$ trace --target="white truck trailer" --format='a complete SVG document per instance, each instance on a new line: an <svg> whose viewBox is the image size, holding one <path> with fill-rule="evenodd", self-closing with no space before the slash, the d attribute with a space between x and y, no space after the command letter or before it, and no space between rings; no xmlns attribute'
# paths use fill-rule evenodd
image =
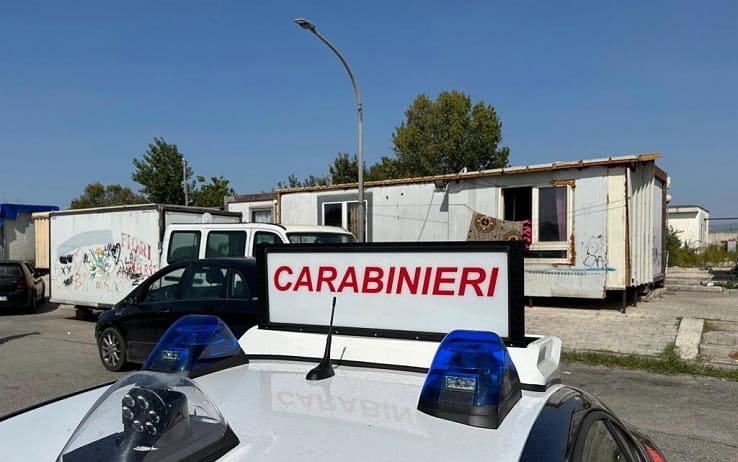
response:
<svg viewBox="0 0 738 462"><path fill-rule="evenodd" d="M241 214L214 209L156 204L137 205L58 211L49 213L50 281L50 302L78 305L78 315L83 315L94 309L106 309L116 303L143 279L151 275L160 268L160 257L165 231L168 225L179 223L237 223L241 221Z"/></svg>

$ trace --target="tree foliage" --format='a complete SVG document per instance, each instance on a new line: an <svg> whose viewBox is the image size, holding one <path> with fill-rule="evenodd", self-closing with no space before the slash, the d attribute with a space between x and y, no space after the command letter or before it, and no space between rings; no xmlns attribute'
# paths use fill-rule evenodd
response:
<svg viewBox="0 0 738 462"><path fill-rule="evenodd" d="M509 151L508 147L498 147L502 140L501 123L493 106L480 102L472 105L471 98L461 91L441 92L435 101L424 94L419 95L405 112L406 120L397 128L392 138L397 164L395 174L411 177L455 173L465 168L472 171L503 167L508 165Z"/></svg>
<svg viewBox="0 0 738 462"><path fill-rule="evenodd" d="M140 191L145 197L148 202L170 204L185 204L185 194L183 188L183 157L175 144L167 144L163 138L155 138L154 143L150 143L147 150L140 159L133 159L135 170L131 178L142 186ZM197 197L196 183L192 179L193 173L188 164L185 169L185 181L187 182L188 192L193 197Z"/></svg>
<svg viewBox="0 0 738 462"><path fill-rule="evenodd" d="M691 247L681 240L679 236L681 232L669 226L666 235L666 240L665 245L668 256L668 266L689 267L710 267L715 264L734 263L738 257L738 252L728 252L727 246L713 244L703 248L695 248Z"/></svg>
<svg viewBox="0 0 738 462"><path fill-rule="evenodd" d="M326 176L317 176L311 175L301 181L296 175L290 174L286 183L278 182L277 188L280 189L296 188L318 186L322 186L331 184L330 179Z"/></svg>
<svg viewBox="0 0 738 462"><path fill-rule="evenodd" d="M329 167L329 173L331 184L335 184L354 183L358 181L358 159L356 155L351 156L347 153L339 153L336 157L333 163Z"/></svg>
<svg viewBox="0 0 738 462"><path fill-rule="evenodd" d="M231 196L235 195L234 189L229 186L229 181L222 176L218 177L210 177L210 184L205 184L205 177L201 176L197 176L197 181L204 184L195 193L193 205L203 207L224 207L224 198L227 196Z"/></svg>
<svg viewBox="0 0 738 462"><path fill-rule="evenodd" d="M382 156L380 161L370 166L368 170L365 170L365 179L368 181L376 181L390 179L401 178L406 176L402 174L397 160L386 156Z"/></svg>
<svg viewBox="0 0 738 462"><path fill-rule="evenodd" d="M421 93L412 103L405 113L406 119L395 131L392 137L394 157L382 156L378 162L364 169L364 180L371 181L455 173L465 169L473 171L509 166L509 148L500 146L502 138L502 124L494 108L480 101L473 105L470 97L459 91L441 92L435 101ZM358 156L340 152L329 167L329 176L310 177L303 181L291 174L286 183L278 182L278 188L292 188L325 184L357 183L358 179Z"/></svg>
<svg viewBox="0 0 738 462"><path fill-rule="evenodd" d="M70 208L74 209L139 204L147 202L142 195L137 194L127 187L116 184L104 185L98 181L87 185L81 195L71 201Z"/></svg>

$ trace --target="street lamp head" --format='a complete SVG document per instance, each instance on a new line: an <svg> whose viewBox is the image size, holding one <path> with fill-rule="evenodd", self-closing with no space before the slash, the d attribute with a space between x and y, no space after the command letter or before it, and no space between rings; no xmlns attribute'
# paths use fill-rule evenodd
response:
<svg viewBox="0 0 738 462"><path fill-rule="evenodd" d="M298 19L294 19L294 22L304 29L310 31L314 33L316 31L316 27L313 23L306 19L302 18L296 18Z"/></svg>

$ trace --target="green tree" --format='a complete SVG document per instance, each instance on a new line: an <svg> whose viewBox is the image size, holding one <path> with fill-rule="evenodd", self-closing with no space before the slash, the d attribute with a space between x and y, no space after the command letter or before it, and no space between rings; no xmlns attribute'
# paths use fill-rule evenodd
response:
<svg viewBox="0 0 738 462"><path fill-rule="evenodd" d="M203 184L197 191L194 197L193 205L203 207L215 207L224 208L224 198L227 196L231 196L235 195L234 189L229 186L229 181L223 177L210 177L210 184L204 184L206 180L204 176L198 176L197 181Z"/></svg>
<svg viewBox="0 0 738 462"><path fill-rule="evenodd" d="M681 232L676 230L673 227L669 226L666 236L666 248L667 252L673 253L677 251L682 248L682 244L681 240L678 235Z"/></svg>
<svg viewBox="0 0 738 462"><path fill-rule="evenodd" d="M395 158L382 156L380 161L364 169L364 180L370 181L454 173L466 169L472 171L504 167L509 166L509 148L500 146L502 138L502 124L494 108L480 101L473 105L470 97L459 91L441 92L435 101L421 93L405 112L406 120L397 128L392 136ZM357 183L358 179L358 156L340 152L329 167L329 177L310 177L302 182L295 176L291 174L286 183L278 182L278 189L295 188L325 184Z"/></svg>
<svg viewBox="0 0 738 462"><path fill-rule="evenodd" d="M147 202L143 196L135 193L129 188L116 184L104 185L98 181L87 185L81 195L71 201L70 208L74 209L139 204Z"/></svg>
<svg viewBox="0 0 738 462"><path fill-rule="evenodd" d="M146 200L153 203L176 204L185 204L185 197L183 186L183 155L179 153L176 144L167 144L163 138L155 138L154 143L150 143L147 150L140 159L133 159L135 170L131 178L142 186L140 192L145 196ZM195 183L192 179L193 171L187 164L185 171L188 193L194 198L197 194Z"/></svg>
<svg viewBox="0 0 738 462"><path fill-rule="evenodd" d="M481 102L472 105L471 98L463 93L457 91L441 92L435 101L424 94L419 95L405 112L406 120L397 128L392 138L398 168L392 173L402 176L424 176L459 172L465 168L471 171L503 167L508 165L509 151L508 147L498 147L502 139L501 122L494 108Z"/></svg>
<svg viewBox="0 0 738 462"><path fill-rule="evenodd" d="M322 186L331 184L330 179L326 176L317 176L311 175L301 181L294 174L290 174L286 183L278 182L277 187L278 189L299 188L303 187Z"/></svg>
<svg viewBox="0 0 738 462"><path fill-rule="evenodd" d="M365 170L365 174L364 176L366 181L378 181L387 179L402 178L403 176L400 171L399 164L397 160L386 156L382 156L380 161L370 166L368 170Z"/></svg>
<svg viewBox="0 0 738 462"><path fill-rule="evenodd" d="M337 184L354 183L358 181L358 160L356 155L351 156L347 153L339 153L336 157L332 165L329 166L329 173L331 184Z"/></svg>

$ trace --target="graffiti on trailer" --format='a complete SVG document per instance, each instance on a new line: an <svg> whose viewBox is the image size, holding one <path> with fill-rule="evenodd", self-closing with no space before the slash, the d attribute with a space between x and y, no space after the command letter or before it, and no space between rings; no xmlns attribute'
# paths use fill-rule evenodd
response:
<svg viewBox="0 0 738 462"><path fill-rule="evenodd" d="M61 278L56 284L72 290L87 290L92 288L109 292L116 292L128 291L131 287L158 270L158 261L152 260L152 245L128 233L121 233L120 241L102 245L82 246L75 249L68 249L64 255L59 256L57 264Z"/></svg>
<svg viewBox="0 0 738 462"><path fill-rule="evenodd" d="M121 248L125 251L127 255L119 269L121 275L133 280L138 280L150 276L158 269L158 265L152 261L152 246L145 242L134 237L127 233L121 233Z"/></svg>
<svg viewBox="0 0 738 462"><path fill-rule="evenodd" d="M80 260L78 257L79 250L75 250L68 254L59 257L59 271L63 278L62 282L65 287L72 287L75 283L75 278L79 281ZM80 282L78 281L76 285Z"/></svg>
<svg viewBox="0 0 738 462"><path fill-rule="evenodd" d="M84 256L83 262L87 265L90 279L106 278L118 266L120 259L120 251L121 247L119 243L110 243L103 247L97 247L93 249L88 249Z"/></svg>
<svg viewBox="0 0 738 462"><path fill-rule="evenodd" d="M601 234L597 236L591 236L588 240L581 243L584 247L584 256L583 265L589 268L606 268L605 242L603 237Z"/></svg>

